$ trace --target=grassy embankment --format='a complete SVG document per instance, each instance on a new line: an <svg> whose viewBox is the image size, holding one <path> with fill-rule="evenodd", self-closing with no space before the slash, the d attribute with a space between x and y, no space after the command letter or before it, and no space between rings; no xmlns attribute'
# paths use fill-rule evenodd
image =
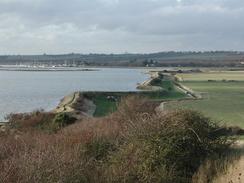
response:
<svg viewBox="0 0 244 183"><path fill-rule="evenodd" d="M152 86L158 86L162 88L164 90L154 91L148 91L128 92L91 92L86 94L94 101L94 102L97 107L94 116L97 117L105 116L110 113L116 111L118 102L122 99L121 98L125 97L129 95L135 95L147 98L153 101L158 101L158 102L166 100L172 100L181 99L187 97L186 94L177 88L172 80L172 78L168 78L167 77L163 78L159 78L157 79L152 82ZM108 99L109 95L110 97L112 96L115 100L112 99Z"/></svg>
<svg viewBox="0 0 244 183"><path fill-rule="evenodd" d="M203 97L203 100L191 101L183 101L171 104L169 104L169 107L175 107L176 105L181 108L194 109L202 112L206 115L222 123L226 123L228 125L236 125L244 128L244 76L244 72L239 71L235 71L209 72L210 71L202 73L182 74L177 75L183 79L182 84L192 89L196 92L200 92Z"/></svg>

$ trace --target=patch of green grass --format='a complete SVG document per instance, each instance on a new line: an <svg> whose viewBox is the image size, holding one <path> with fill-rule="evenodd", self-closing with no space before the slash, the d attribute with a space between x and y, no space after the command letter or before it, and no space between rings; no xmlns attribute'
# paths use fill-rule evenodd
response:
<svg viewBox="0 0 244 183"><path fill-rule="evenodd" d="M223 81L210 82L206 81L207 77L205 80L197 80L189 78L188 77L188 81L181 82L186 86L192 89L197 92L203 92L202 94L204 98L202 100L192 101L184 101L177 103L177 107L198 110L206 115L223 123L229 125L236 125L244 128L244 81L232 82L221 82ZM175 105L169 104L169 107L175 107ZM230 78L225 78L228 79Z"/></svg>
<svg viewBox="0 0 244 183"><path fill-rule="evenodd" d="M185 97L187 96L183 93L178 91L164 92L166 91L158 91L156 92L149 92L143 95L144 96L148 98L148 99L157 100L171 100L180 99Z"/></svg>
<svg viewBox="0 0 244 183"><path fill-rule="evenodd" d="M163 87L165 89L162 91L155 91L139 92L141 91L135 92L116 92L100 93L92 94L92 97L91 97L94 102L96 106L96 110L94 114L95 117L100 117L105 116L117 110L117 102L123 97L130 95L137 95L148 98L148 99L157 100L172 100L184 98L186 97L186 94L181 91L174 85L173 81L169 80L167 80L155 79L154 83L151 85ZM113 96L118 101L111 100L107 98L109 96Z"/></svg>
<svg viewBox="0 0 244 183"><path fill-rule="evenodd" d="M195 73L181 74L177 74L185 81L199 81L216 80L230 80L243 81L244 79L244 71L210 71L209 69L209 71L201 73Z"/></svg>
<svg viewBox="0 0 244 183"><path fill-rule="evenodd" d="M142 92L133 92L135 93L128 92L118 93L98 94L93 97L92 97L94 102L96 106L96 109L94 115L96 117L100 117L105 116L117 110L117 103L120 101L121 97L125 97L131 95L136 95L148 98L150 101L150 99L155 100L171 100L180 99L186 97L186 95L182 92L176 89L174 89L170 91L162 91ZM115 101L107 99L107 96L113 96L118 100L116 101Z"/></svg>
<svg viewBox="0 0 244 183"><path fill-rule="evenodd" d="M173 82L174 81L168 80L159 80L158 82L154 83L153 84L153 85L162 87L166 91L151 92L146 95L147 96L151 99L157 99L164 100L162 99L169 100L178 99L186 97L186 94L181 91L177 89Z"/></svg>
<svg viewBox="0 0 244 183"><path fill-rule="evenodd" d="M167 91L173 91L175 90L175 86L172 80L168 79L167 80L158 78L157 78L153 80L151 84L151 85L155 86L159 86L163 88Z"/></svg>
<svg viewBox="0 0 244 183"><path fill-rule="evenodd" d="M106 96L104 95L99 95L94 98L94 102L96 106L96 109L94 115L95 117L99 117L104 116L115 111L117 109L117 105L116 101L108 100Z"/></svg>

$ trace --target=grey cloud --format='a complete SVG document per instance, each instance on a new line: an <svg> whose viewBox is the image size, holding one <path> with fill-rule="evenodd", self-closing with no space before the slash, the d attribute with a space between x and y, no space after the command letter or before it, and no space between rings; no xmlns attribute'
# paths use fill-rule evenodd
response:
<svg viewBox="0 0 244 183"><path fill-rule="evenodd" d="M235 49L240 50L244 50L242 43L244 40L244 24L242 24L244 16L244 0L136 0L34 0L0 0L0 54L17 53L40 53L85 52L145 52L171 50L231 50Z"/></svg>

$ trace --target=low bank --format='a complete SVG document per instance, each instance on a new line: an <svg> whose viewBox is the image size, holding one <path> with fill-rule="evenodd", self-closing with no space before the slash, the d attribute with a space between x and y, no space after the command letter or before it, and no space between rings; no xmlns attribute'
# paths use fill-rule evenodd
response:
<svg viewBox="0 0 244 183"><path fill-rule="evenodd" d="M163 102L173 100L178 100L195 98L187 91L179 88L174 80L174 76L170 73L166 73L159 71L151 71L147 73L150 74L150 78L137 86L138 91L128 92L93 92L75 92L63 98L57 108L52 111L56 113L65 112L71 114L79 119L84 116L93 117L100 117L105 116L112 112L116 111L118 102L124 97L131 95L134 95L147 98L153 102L159 105Z"/></svg>

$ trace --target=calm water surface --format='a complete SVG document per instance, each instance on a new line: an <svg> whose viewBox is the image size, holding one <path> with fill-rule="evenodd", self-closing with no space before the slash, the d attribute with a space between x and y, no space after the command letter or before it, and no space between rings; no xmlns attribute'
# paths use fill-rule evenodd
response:
<svg viewBox="0 0 244 183"><path fill-rule="evenodd" d="M144 73L144 70L138 69L104 69L104 68L97 71L43 71L39 72L33 71L0 71L0 121L2 121L7 114L14 112L27 112L41 108L46 110L50 110L56 107L62 97L76 91L132 91L136 90L136 85L141 82L147 79L148 76Z"/></svg>

